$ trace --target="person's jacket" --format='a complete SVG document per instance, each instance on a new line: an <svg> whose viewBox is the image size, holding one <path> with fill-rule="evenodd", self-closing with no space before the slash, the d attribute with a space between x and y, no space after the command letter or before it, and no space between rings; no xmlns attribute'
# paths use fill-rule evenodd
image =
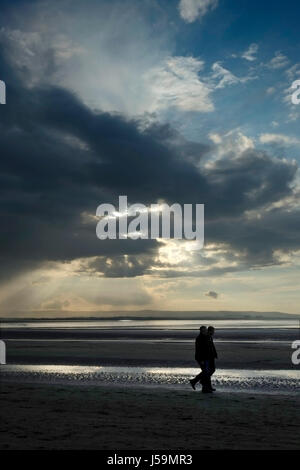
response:
<svg viewBox="0 0 300 470"><path fill-rule="evenodd" d="M208 336L207 339L208 343L209 359L213 359L218 358L217 352L214 344L213 339L212 337Z"/></svg>
<svg viewBox="0 0 300 470"><path fill-rule="evenodd" d="M197 337L195 343L195 359L198 361L202 361L208 359L210 355L209 352L208 338L207 335L204 335L200 333Z"/></svg>

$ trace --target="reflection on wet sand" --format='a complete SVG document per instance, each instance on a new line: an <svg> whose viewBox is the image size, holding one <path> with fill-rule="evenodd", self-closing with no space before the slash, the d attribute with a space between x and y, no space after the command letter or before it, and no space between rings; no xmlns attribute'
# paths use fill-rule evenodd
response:
<svg viewBox="0 0 300 470"><path fill-rule="evenodd" d="M169 367L123 367L51 365L7 365L1 368L1 377L5 380L14 380L28 382L66 383L77 384L90 384L139 385L149 386L153 385L187 387L188 379L197 373L197 369L191 368ZM250 390L258 392L299 392L300 376L300 370L261 370L259 371L242 369L223 369L217 371L213 378L218 390Z"/></svg>

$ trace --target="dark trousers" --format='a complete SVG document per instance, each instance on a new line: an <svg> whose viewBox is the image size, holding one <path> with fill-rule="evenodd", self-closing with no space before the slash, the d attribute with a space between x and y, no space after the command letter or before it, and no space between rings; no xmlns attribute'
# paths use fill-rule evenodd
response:
<svg viewBox="0 0 300 470"><path fill-rule="evenodd" d="M214 359L209 359L209 364L210 378L213 375L216 369L215 366L215 359L213 358Z"/></svg>
<svg viewBox="0 0 300 470"><path fill-rule="evenodd" d="M200 382L205 390L205 388L210 388L210 377L209 360L205 360L201 361L201 362L197 360L198 363L201 369L201 371L193 380L195 384L198 382Z"/></svg>
<svg viewBox="0 0 300 470"><path fill-rule="evenodd" d="M215 359L213 358L211 359L209 359L209 387L212 388L211 382L211 378L215 371L216 370L215 365Z"/></svg>
<svg viewBox="0 0 300 470"><path fill-rule="evenodd" d="M193 380L195 384L199 382L201 383L204 389L208 387L208 389L212 387L211 382L211 376L214 374L215 370L215 362L214 358L206 360L200 362L197 360L198 363L201 369L201 371Z"/></svg>

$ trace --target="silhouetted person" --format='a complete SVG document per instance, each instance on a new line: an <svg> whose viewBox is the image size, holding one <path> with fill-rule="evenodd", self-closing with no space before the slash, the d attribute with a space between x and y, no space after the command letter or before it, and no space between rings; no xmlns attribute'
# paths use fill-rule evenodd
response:
<svg viewBox="0 0 300 470"><path fill-rule="evenodd" d="M211 391L215 391L211 384L211 376L214 374L215 370L215 361L218 357L216 349L213 340L215 329L213 326L209 326L207 330L207 338L208 344L209 358L208 362L209 374L209 387Z"/></svg>
<svg viewBox="0 0 300 470"><path fill-rule="evenodd" d="M199 381L202 385L202 393L210 393L212 392L210 384L209 358L210 354L209 349L207 330L206 326L200 326L200 332L196 339L195 346L195 359L201 367L201 373L196 376L195 378L190 380L190 384L195 391L195 386Z"/></svg>

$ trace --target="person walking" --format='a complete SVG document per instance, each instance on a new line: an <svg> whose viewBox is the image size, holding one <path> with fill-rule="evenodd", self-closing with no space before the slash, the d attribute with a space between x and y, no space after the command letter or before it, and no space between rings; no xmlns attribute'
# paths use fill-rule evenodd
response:
<svg viewBox="0 0 300 470"><path fill-rule="evenodd" d="M216 389L212 387L211 382L211 378L215 371L216 370L215 361L218 357L218 355L213 341L213 337L215 332L215 328L213 326L209 326L207 329L208 352L209 357L208 362L209 375L208 386L211 390L211 391L215 391Z"/></svg>
<svg viewBox="0 0 300 470"><path fill-rule="evenodd" d="M196 339L195 344L195 359L198 363L201 369L201 371L195 378L190 380L190 384L195 391L195 386L199 381L202 385L202 393L210 393L212 392L210 384L210 373L209 366L210 352L208 340L208 334L206 326L201 326L199 334Z"/></svg>

